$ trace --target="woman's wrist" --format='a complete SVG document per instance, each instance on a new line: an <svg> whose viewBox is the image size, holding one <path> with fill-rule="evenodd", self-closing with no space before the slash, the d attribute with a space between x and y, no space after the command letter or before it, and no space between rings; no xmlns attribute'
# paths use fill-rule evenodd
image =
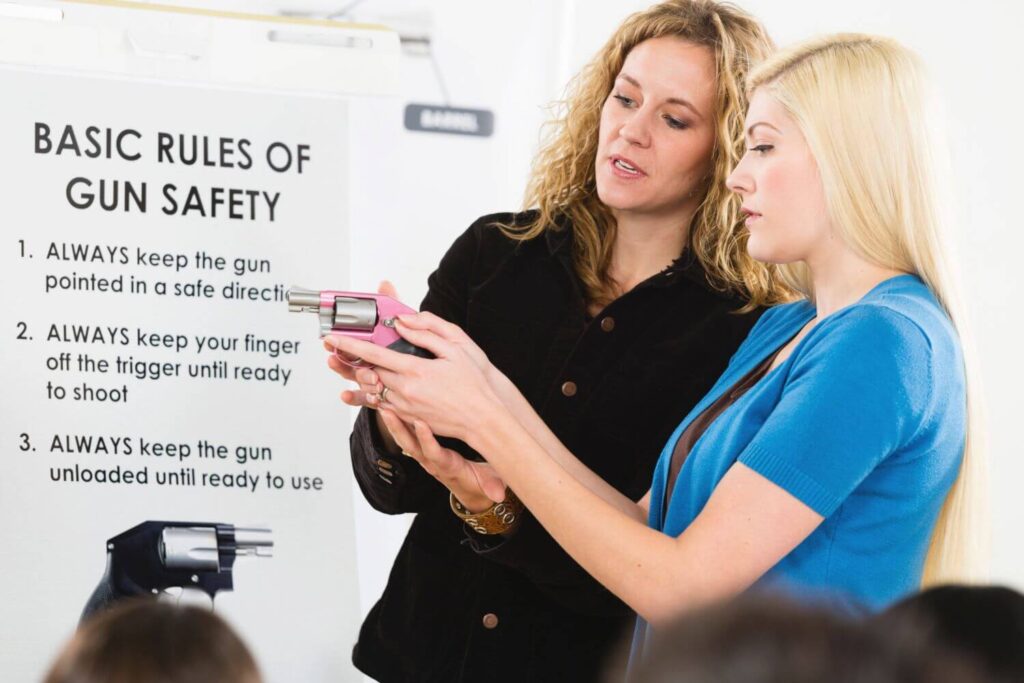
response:
<svg viewBox="0 0 1024 683"><path fill-rule="evenodd" d="M472 411L474 416L473 424L463 439L468 445L482 455L489 462L493 465L497 465L495 459L500 458L505 449L500 446L504 443L504 435L509 434L518 423L510 410L498 397L491 401L487 401Z"/></svg>
<svg viewBox="0 0 1024 683"><path fill-rule="evenodd" d="M512 381L492 364L488 364L484 372L489 387L501 403L507 407L511 406L514 397L520 392Z"/></svg>
<svg viewBox="0 0 1024 683"><path fill-rule="evenodd" d="M450 492L465 509L474 514L484 512L493 506L495 502L482 493L478 493L466 491L462 491L455 488L449 487Z"/></svg>
<svg viewBox="0 0 1024 683"><path fill-rule="evenodd" d="M453 495L450 498L450 506L453 513L457 516L474 531L483 535L497 535L510 533L518 526L524 507L511 489L505 488L505 499L499 503L491 503L486 509L476 512L469 509Z"/></svg>

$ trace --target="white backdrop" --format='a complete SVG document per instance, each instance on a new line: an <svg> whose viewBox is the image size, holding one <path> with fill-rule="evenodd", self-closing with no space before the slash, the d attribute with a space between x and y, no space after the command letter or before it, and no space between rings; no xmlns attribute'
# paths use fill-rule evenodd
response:
<svg viewBox="0 0 1024 683"><path fill-rule="evenodd" d="M330 386L318 364L315 317L289 315L284 301L227 299L222 289L231 283L267 290L286 286L302 274L348 275L330 256L346 251L346 224L323 217L343 215L346 150L335 132L344 124L344 105L327 99L307 105L318 113L316 126L290 115L295 99L0 69L0 88L21 105L0 113L0 181L8 214L1 314L13 332L0 340L5 386L0 419L6 440L24 447L6 458L0 493L5 614L0 674L6 680L32 680L77 622L81 609L104 573L106 540L144 521L211 522L271 528L276 556L236 561L234 592L218 595L217 607L250 641L269 680L335 680L353 670L335 643L353 638L358 603L349 472L330 452L335 444L333 430L309 428L329 422L334 411L311 398ZM157 131L251 140L252 169L188 167L156 163ZM55 151L65 124L137 129L141 138L125 142L138 161L32 153L35 121L48 122ZM273 140L309 141L317 157L301 173L278 174L267 169L260 152ZM226 220L227 204L212 218L209 187L261 188L277 196L273 223L262 200ZM95 195L101 178L109 206L112 180L120 181L117 210L71 207L64 194L74 177L87 178ZM117 484L60 478L68 470L146 472L146 484ZM61 279L77 277L121 278L124 293L62 289ZM293 353L254 352L245 338L298 343ZM181 215L191 185L204 194L204 212ZM145 212L125 199L125 182L146 193ZM117 391L116 400L76 399L86 388ZM175 295L176 285L198 289L200 280L210 286L209 296ZM225 446L225 457L202 457L198 441ZM223 259L223 270L197 264L197 251ZM258 460L241 463L235 456L237 447L254 446ZM293 477L320 478L320 488L294 489ZM173 444L178 457L159 454L150 444ZM119 371L117 360L149 364L143 376L140 367ZM80 183L67 192L81 205L88 194ZM261 273L235 271L236 257L256 267ZM88 365L78 365L83 357L110 364L105 372ZM106 438L107 452L80 445ZM131 440L131 451L111 445L115 439ZM297 628L291 617L301 613L310 625ZM213 376L189 374L223 364ZM66 353L68 366L49 365ZM306 240L320 248L307 250L295 242ZM267 474L281 477L280 486L268 483ZM245 476L241 487L224 478ZM26 323L20 340L14 321ZM149 285L132 293L130 282ZM24 257L14 240L25 241Z"/></svg>
<svg viewBox="0 0 1024 683"><path fill-rule="evenodd" d="M333 280L340 289L349 285L347 92L384 92L393 80L397 38L391 31L281 22L251 22L186 13L51 3L61 21L6 16L11 6L0 5L0 201L3 205L0 315L9 334L0 335L0 425L4 470L0 483L0 561L3 567L0 679L38 681L59 646L73 631L91 594L127 543L107 541L144 522L269 529L275 548L271 558L239 557L233 566L234 591L218 593L215 608L245 636L269 682L358 680L344 646L354 640L360 616L350 470L335 454L346 415L320 397L332 391L332 378L324 372L315 316L289 314L283 293L301 278ZM160 579L200 583L200 575L232 572L218 561L168 576L158 559L164 548L158 533L151 536L117 588L132 592L184 587ZM282 23L326 40L361 39L371 46L354 53L268 40L268 31ZM344 74L353 67L371 88ZM232 57L246 67L232 71Z"/></svg>

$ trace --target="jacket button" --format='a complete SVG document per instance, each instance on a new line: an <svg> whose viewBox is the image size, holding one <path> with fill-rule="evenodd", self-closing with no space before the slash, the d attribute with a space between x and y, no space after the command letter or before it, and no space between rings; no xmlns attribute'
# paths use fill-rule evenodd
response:
<svg viewBox="0 0 1024 683"><path fill-rule="evenodd" d="M615 321L613 317L607 316L602 319L600 323L601 329L606 332L611 332L615 327Z"/></svg>
<svg viewBox="0 0 1024 683"><path fill-rule="evenodd" d="M574 396L577 392L577 387L575 383L571 381L567 381L562 385L561 390L564 396L569 397Z"/></svg>
<svg viewBox="0 0 1024 683"><path fill-rule="evenodd" d="M482 622L484 627L488 629L493 629L497 627L499 622L498 616L492 613L488 613L483 616Z"/></svg>

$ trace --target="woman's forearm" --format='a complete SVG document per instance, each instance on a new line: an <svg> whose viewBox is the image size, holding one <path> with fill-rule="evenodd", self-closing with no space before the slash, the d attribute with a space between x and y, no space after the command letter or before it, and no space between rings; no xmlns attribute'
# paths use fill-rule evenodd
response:
<svg viewBox="0 0 1024 683"><path fill-rule="evenodd" d="M502 376L490 381L501 401L530 437L557 463L572 477L600 498L632 518L645 522L647 513L646 506L640 505L617 490L592 471L570 452L533 409L529 403L510 380Z"/></svg>
<svg viewBox="0 0 1024 683"><path fill-rule="evenodd" d="M511 415L504 411L496 411L486 418L486 428L469 438L470 445L488 458L507 484L513 488L532 514L570 555L593 576L637 612L649 619L660 619L668 610L678 610L678 604L666 606L666 595L679 594L679 586L672 587L680 569L677 540L647 527L637 505L631 501L632 509L608 501L590 486L597 477L561 447L566 460L585 470L590 481L583 483L560 462L549 456L545 448ZM606 493L611 487L604 485L594 487ZM615 492L620 499L629 500Z"/></svg>

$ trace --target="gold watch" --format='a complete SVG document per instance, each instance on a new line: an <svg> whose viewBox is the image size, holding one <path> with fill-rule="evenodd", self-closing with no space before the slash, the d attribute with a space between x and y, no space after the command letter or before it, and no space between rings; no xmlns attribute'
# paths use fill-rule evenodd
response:
<svg viewBox="0 0 1024 683"><path fill-rule="evenodd" d="M506 488L504 502L495 503L487 509L478 513L472 513L456 498L454 494L450 494L450 506L454 514L460 518L477 533L485 535L492 535L504 533L514 528L524 508L521 502L510 489Z"/></svg>

